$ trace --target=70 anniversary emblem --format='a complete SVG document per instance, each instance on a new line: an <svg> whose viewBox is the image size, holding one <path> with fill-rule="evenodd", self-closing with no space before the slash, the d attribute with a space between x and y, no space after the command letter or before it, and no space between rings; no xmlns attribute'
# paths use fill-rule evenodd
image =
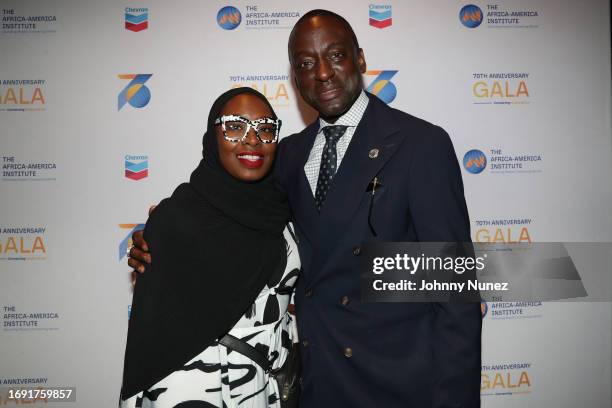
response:
<svg viewBox="0 0 612 408"><path fill-rule="evenodd" d="M141 108L145 106L149 103L151 96L149 88L144 85L150 78L153 74L120 74L118 77L125 80L131 80L121 92L118 96L118 110L121 110L124 105L128 103L135 108Z"/></svg>

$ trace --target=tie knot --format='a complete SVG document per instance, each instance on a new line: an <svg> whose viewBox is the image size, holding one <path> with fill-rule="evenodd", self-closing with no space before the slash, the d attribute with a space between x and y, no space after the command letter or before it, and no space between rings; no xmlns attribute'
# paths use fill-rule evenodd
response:
<svg viewBox="0 0 612 408"><path fill-rule="evenodd" d="M332 126L327 126L323 128L323 132L326 139L326 143L334 145L336 144L340 137L342 137L348 127L349 126L336 125Z"/></svg>

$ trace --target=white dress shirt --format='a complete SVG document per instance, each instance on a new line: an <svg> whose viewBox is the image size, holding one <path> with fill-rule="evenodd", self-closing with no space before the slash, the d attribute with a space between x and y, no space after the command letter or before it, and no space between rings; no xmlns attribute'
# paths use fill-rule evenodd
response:
<svg viewBox="0 0 612 408"><path fill-rule="evenodd" d="M322 130L324 127L338 125L348 126L345 133L337 142L337 158L336 173L339 169L340 165L355 131L367 107L369 100L363 89L359 96L349 110L338 119L335 123L331 124L319 117L319 129L307 161L304 167L305 173L314 196L316 189L323 150L326 140Z"/></svg>

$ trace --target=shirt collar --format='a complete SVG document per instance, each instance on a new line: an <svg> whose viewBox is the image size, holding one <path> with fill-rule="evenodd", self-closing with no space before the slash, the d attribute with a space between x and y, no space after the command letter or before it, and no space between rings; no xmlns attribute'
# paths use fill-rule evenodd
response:
<svg viewBox="0 0 612 408"><path fill-rule="evenodd" d="M341 125L351 127L356 127L359 123L367 107L369 100L365 92L362 90L359 96L348 111L339 118L336 122L332 124L327 122L323 119L319 117L319 129L318 133L320 133L324 127L328 126Z"/></svg>

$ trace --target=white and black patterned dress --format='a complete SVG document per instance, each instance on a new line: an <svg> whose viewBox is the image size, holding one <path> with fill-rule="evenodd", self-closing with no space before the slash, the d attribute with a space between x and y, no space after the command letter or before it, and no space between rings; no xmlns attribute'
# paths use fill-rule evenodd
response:
<svg viewBox="0 0 612 408"><path fill-rule="evenodd" d="M276 381L271 380L261 367L248 358L219 344L215 343L184 365L182 369L174 372L150 388L120 403L120 408L230 408L234 407L271 408L280 408L280 402ZM231 330L230 334L267 353L269 359L274 361L273 368L282 366L290 349L292 342L296 341L295 320L287 311L300 266L300 262L296 244L289 226L284 231L287 253L287 266L274 276L261 292L251 307Z"/></svg>

